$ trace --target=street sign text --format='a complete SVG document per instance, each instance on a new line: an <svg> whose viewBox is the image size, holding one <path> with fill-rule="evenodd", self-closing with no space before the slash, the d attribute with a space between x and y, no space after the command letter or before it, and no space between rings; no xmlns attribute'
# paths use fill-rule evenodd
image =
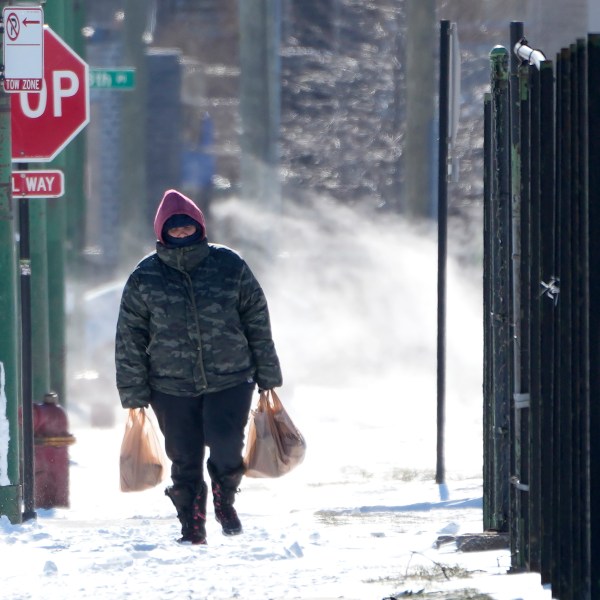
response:
<svg viewBox="0 0 600 600"><path fill-rule="evenodd" d="M44 61L43 54L43 12L41 7L5 7L2 12L4 27L3 43L4 61L4 80L3 84L5 92L40 92L42 88Z"/></svg>
<svg viewBox="0 0 600 600"><path fill-rule="evenodd" d="M90 85L91 89L131 90L135 88L135 68L100 68L92 67L90 70Z"/></svg>
<svg viewBox="0 0 600 600"><path fill-rule="evenodd" d="M54 198L64 196L64 176L62 171L56 170L36 171L32 169L27 171L13 171L11 175L12 181L12 193L13 197L42 198Z"/></svg>

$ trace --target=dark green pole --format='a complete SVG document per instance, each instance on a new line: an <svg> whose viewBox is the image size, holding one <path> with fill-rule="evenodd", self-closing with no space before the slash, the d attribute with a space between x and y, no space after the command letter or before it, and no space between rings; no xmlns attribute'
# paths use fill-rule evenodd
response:
<svg viewBox="0 0 600 600"><path fill-rule="evenodd" d="M18 298L16 268L16 254L15 215L11 189L11 144L10 99L9 95L0 90L0 279L1 283L0 288L0 515L6 515L13 524L22 522L21 502L22 490L20 482L20 432L18 418L20 383L19 377L20 367L18 341ZM0 0L0 11L9 3ZM0 44L0 56L3 48Z"/></svg>
<svg viewBox="0 0 600 600"><path fill-rule="evenodd" d="M509 325L510 305L510 164L509 137L509 55L505 48L497 46L490 52L492 101L493 141L494 167L492 177L491 202L491 217L493 230L492 267L492 278L493 294L492 298L493 382L492 434L494 446L494 509L491 514L494 521L493 528L499 531L508 531L509 503L510 452L509 441L511 394L511 330Z"/></svg>
<svg viewBox="0 0 600 600"><path fill-rule="evenodd" d="M31 348L32 398L33 402L42 402L44 395L50 390L49 329L48 287L47 237L46 226L47 211L46 206L47 200L42 198L31 198L22 200L29 203L30 252L31 262L31 323L32 339Z"/></svg>
<svg viewBox="0 0 600 600"><path fill-rule="evenodd" d="M87 198L85 192L85 182L84 177L86 157L86 132L82 131L65 149L66 157L66 163L65 179L69 196L69 201L66 205L65 209L67 213L67 234L68 242L66 248L69 273L79 274L86 242L85 238ZM70 5L65 15L65 40L74 51L85 60L84 38L81 32L85 22L85 2L78 1Z"/></svg>
<svg viewBox="0 0 600 600"><path fill-rule="evenodd" d="M492 98L491 91L484 94L483 195L483 349L483 492L483 524L484 530L493 529L495 525L494 514L494 504L495 484L494 473L495 465L493 433L494 386L493 353L493 324L492 301L493 296L492 273L492 257L494 245L492 222L492 188L494 164L494 159L492 150L493 142Z"/></svg>
<svg viewBox="0 0 600 600"><path fill-rule="evenodd" d="M48 303L49 313L52 317L49 322L50 378L51 389L57 393L61 404L67 404L66 391L66 326L65 277L67 204L71 202L72 189L70 190L68 173L65 173L65 196L47 200L47 249L48 271ZM44 6L45 22L61 37L68 43L65 37L65 17L68 5L72 10L74 3L63 0L48 0ZM54 161L45 164L50 168L66 171L67 162L63 151Z"/></svg>
<svg viewBox="0 0 600 600"><path fill-rule="evenodd" d="M123 154L123 185L124 191L123 198L127 198L122 207L123 223L120 242L124 257L137 257L140 250L140 241L146 239L149 222L148 214L149 210L146 192L146 165L143 159L146 134L145 126L146 120L146 92L148 88L146 67L144 34L147 23L147 0L125 0L125 64L135 67L136 79L135 88L126 94L123 104L123 130L122 134Z"/></svg>
<svg viewBox="0 0 600 600"><path fill-rule="evenodd" d="M523 24L519 22L511 22L510 29L509 92L510 140L511 234L512 286L511 325L513 329L512 359L513 377L513 396L511 404L512 413L510 437L512 460L511 487L509 491L509 522L512 565L515 569L527 567L529 552L526 533L529 522L525 519L529 497L529 476L526 461L528 456L523 450L527 443L524 430L527 424L528 411L530 404L530 397L527 389L522 384L522 362L527 351L527 339L522 333L522 310L521 299L522 293L521 264L522 258L521 235L522 224L521 183L521 166L520 111L519 59L513 50L519 41L523 39Z"/></svg>
<svg viewBox="0 0 600 600"><path fill-rule="evenodd" d="M47 224L48 277L48 305L49 313L52 317L49 322L50 378L50 388L57 393L61 404L65 405L67 401L66 394L66 338L65 265L66 255L65 248L66 224L65 197L48 199ZM60 164L54 163L52 167L60 169L64 168L60 159Z"/></svg>

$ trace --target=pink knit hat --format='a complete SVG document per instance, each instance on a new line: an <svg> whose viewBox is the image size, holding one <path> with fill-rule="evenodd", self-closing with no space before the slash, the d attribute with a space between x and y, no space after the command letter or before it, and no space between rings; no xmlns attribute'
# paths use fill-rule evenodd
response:
<svg viewBox="0 0 600 600"><path fill-rule="evenodd" d="M183 214L188 216L195 220L199 225L201 229L201 239L206 238L206 225L204 215L192 200L175 189L170 189L165 192L157 210L154 222L154 230L157 238L160 242L165 243L162 234L163 227L168 218L176 214Z"/></svg>

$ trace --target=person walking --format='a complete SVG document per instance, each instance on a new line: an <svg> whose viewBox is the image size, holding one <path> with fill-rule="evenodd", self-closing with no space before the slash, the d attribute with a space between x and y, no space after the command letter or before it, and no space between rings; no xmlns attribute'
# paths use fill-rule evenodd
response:
<svg viewBox="0 0 600 600"><path fill-rule="evenodd" d="M205 217L192 200L175 189L165 191L155 216L156 251L142 260L129 276L123 290L117 323L115 346L116 382L123 408L152 407L165 440L165 451L172 463L171 472L172 485L164 491L174 504L181 527L181 543L205 544L208 488L204 477L205 447L210 448L206 465L211 484L215 516L225 535L242 534L242 526L234 506L235 495L244 473L243 455L244 435L255 387L266 391L282 385L282 374L272 335L268 306L264 292L246 262L232 248L207 242Z"/></svg>

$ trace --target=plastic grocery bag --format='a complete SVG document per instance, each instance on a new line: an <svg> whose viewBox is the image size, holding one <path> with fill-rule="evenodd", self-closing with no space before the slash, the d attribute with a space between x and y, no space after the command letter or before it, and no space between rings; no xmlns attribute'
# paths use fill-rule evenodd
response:
<svg viewBox="0 0 600 600"><path fill-rule="evenodd" d="M142 491L156 486L163 480L166 470L165 466L166 461L159 436L152 422L143 408L138 409L130 409L120 452L120 489L124 492Z"/></svg>
<svg viewBox="0 0 600 600"><path fill-rule="evenodd" d="M251 418L248 431L248 436L244 461L246 467L245 476L258 478L262 477L273 478L279 477L289 472L303 462L306 450L306 443L304 438L292 421L274 390L268 390L260 394L257 408L251 411Z"/></svg>

